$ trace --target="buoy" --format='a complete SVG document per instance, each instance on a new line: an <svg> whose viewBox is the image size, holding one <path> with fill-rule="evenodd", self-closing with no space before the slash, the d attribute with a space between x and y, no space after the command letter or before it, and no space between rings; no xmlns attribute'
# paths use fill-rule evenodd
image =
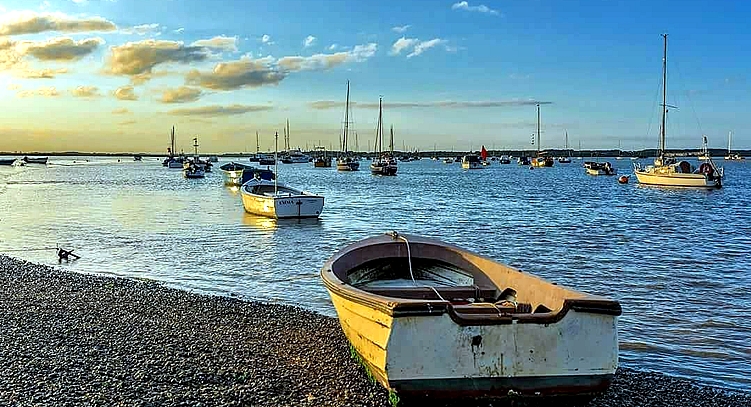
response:
<svg viewBox="0 0 751 407"><path fill-rule="evenodd" d="M532 170L534 169L534 166L530 166L529 169Z"/></svg>
<svg viewBox="0 0 751 407"><path fill-rule="evenodd" d="M621 184L627 184L629 181L629 176L625 175L623 175L618 178L618 182Z"/></svg>

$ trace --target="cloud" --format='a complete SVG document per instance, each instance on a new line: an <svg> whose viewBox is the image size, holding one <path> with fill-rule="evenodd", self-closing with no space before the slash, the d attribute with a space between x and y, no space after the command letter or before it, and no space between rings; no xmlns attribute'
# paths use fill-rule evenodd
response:
<svg viewBox="0 0 751 407"><path fill-rule="evenodd" d="M261 42L268 45L273 45L274 43L271 39L271 38L268 34L264 34L261 38Z"/></svg>
<svg viewBox="0 0 751 407"><path fill-rule="evenodd" d="M137 121L135 120L126 120L118 123L118 125L132 125L137 123Z"/></svg>
<svg viewBox="0 0 751 407"><path fill-rule="evenodd" d="M291 56L280 58L277 62L278 66L282 69L289 72L315 70L326 70L345 63L362 62L373 56L377 50L377 44L373 43L355 46L352 50L339 52L331 54L316 54L308 57L296 56Z"/></svg>
<svg viewBox="0 0 751 407"><path fill-rule="evenodd" d="M105 41L100 38L90 38L77 41L67 37L58 37L42 42L32 42L26 41L17 43L17 49L21 55L29 55L44 61L69 61L78 60L94 52Z"/></svg>
<svg viewBox="0 0 751 407"><path fill-rule="evenodd" d="M81 97L88 98L97 97L101 96L99 90L96 86L79 86L71 90L71 94L76 97Z"/></svg>
<svg viewBox="0 0 751 407"><path fill-rule="evenodd" d="M166 112L171 115L186 116L213 117L235 115L239 115L251 112L255 112L268 111L273 109L273 106L263 105L246 105L235 104L228 106L223 106L217 105L189 108L174 109Z"/></svg>
<svg viewBox="0 0 751 407"><path fill-rule="evenodd" d="M69 71L65 68L47 69L35 70L31 69L26 66L16 68L13 72L16 77L31 79L51 79L56 77L57 75L66 73Z"/></svg>
<svg viewBox="0 0 751 407"><path fill-rule="evenodd" d="M452 4L451 10L463 10L484 13L494 15L498 15L499 13L498 11L490 8L482 4L478 6L470 6L467 1L463 1Z"/></svg>
<svg viewBox="0 0 751 407"><path fill-rule="evenodd" d="M180 34L186 30L182 27L179 28L174 30L173 29L173 33Z"/></svg>
<svg viewBox="0 0 751 407"><path fill-rule="evenodd" d="M10 83L12 84L8 84L7 89L12 91L21 90L23 85L17 84Z"/></svg>
<svg viewBox="0 0 751 407"><path fill-rule="evenodd" d="M390 54L393 55L399 55L402 51L413 48L420 41L415 38L406 38L403 36L393 43Z"/></svg>
<svg viewBox="0 0 751 407"><path fill-rule="evenodd" d="M187 63L207 60L209 54L206 48L194 46L186 46L181 42L156 40L150 39L137 42L131 42L110 48L111 52L107 62L107 70L112 74L129 76L147 81L156 66L165 63Z"/></svg>
<svg viewBox="0 0 751 407"><path fill-rule="evenodd" d="M134 34L142 36L149 35L161 35L161 28L160 24L156 23L149 24L138 25L131 27L124 28L119 31L124 34Z"/></svg>
<svg viewBox="0 0 751 407"><path fill-rule="evenodd" d="M416 38L406 38L403 36L393 43L390 53L392 55L398 55L409 50L413 51L406 55L408 59L419 55L425 51L436 46L447 43L447 41L439 38L435 38L427 41L421 41Z"/></svg>
<svg viewBox="0 0 751 407"><path fill-rule="evenodd" d="M311 47L316 41L316 37L311 35L310 35L306 37L303 42L304 47Z"/></svg>
<svg viewBox="0 0 751 407"><path fill-rule="evenodd" d="M333 44L332 44L328 47L326 48L331 51L332 51L336 50L339 46L339 45L335 43Z"/></svg>
<svg viewBox="0 0 751 407"><path fill-rule="evenodd" d="M134 101L139 99L134 92L134 86L124 86L116 89L113 93L116 98L120 100Z"/></svg>
<svg viewBox="0 0 751 407"><path fill-rule="evenodd" d="M202 94L202 91L199 89L183 86L173 89L168 89L164 91L160 102L167 103L183 103L192 102L198 100Z"/></svg>
<svg viewBox="0 0 751 407"><path fill-rule="evenodd" d="M447 41L439 38L435 38L430 40L417 43L411 53L407 55L407 58L411 58L417 56L421 54L426 50L438 45L447 43Z"/></svg>
<svg viewBox="0 0 751 407"><path fill-rule="evenodd" d="M112 111L112 114L130 114L131 112L129 109L125 108L119 108Z"/></svg>
<svg viewBox="0 0 751 407"><path fill-rule="evenodd" d="M392 27L392 31L396 32L397 33L403 33L407 31L411 26L412 25L406 25L402 26L398 26Z"/></svg>
<svg viewBox="0 0 751 407"><path fill-rule="evenodd" d="M458 109L475 108L489 108L502 107L525 106L535 105L539 103L543 105L552 104L552 102L546 101L539 101L532 99L513 99L509 100L487 101L440 101L418 102L384 102L382 107L391 109L402 108L454 108ZM335 108L343 108L343 102L335 101L324 100L308 103L311 108L319 110L325 110ZM366 108L378 108L378 103L365 103L349 102L351 104Z"/></svg>
<svg viewBox="0 0 751 407"><path fill-rule="evenodd" d="M251 59L218 63L211 72L201 72L197 70L190 71L186 76L186 83L190 85L194 85L216 90L230 90L250 87L251 88L267 85L277 85L286 75L282 72L276 70L269 64L271 60L266 58L253 60Z"/></svg>
<svg viewBox="0 0 751 407"><path fill-rule="evenodd" d="M48 87L42 88L36 90L18 91L17 96L22 98L27 97L36 96L51 97L55 97L59 96L59 92L57 91L55 87Z"/></svg>
<svg viewBox="0 0 751 407"><path fill-rule="evenodd" d="M203 47L213 49L221 50L231 52L237 52L238 50L237 46L238 38L237 36L233 37L217 36L210 39L199 40L192 43L191 46L198 47Z"/></svg>
<svg viewBox="0 0 751 407"><path fill-rule="evenodd" d="M305 57L301 56L289 56L278 59L267 57L255 59L245 58L236 61L222 62L216 65L211 72L202 72L198 70L192 70L186 76L186 84L217 90L230 90L244 88L253 88L268 85L276 85L293 72L306 71L327 70L346 63L362 62L374 55L377 49L377 44L371 43L364 45L357 45L352 50L329 54L317 54Z"/></svg>
<svg viewBox="0 0 751 407"><path fill-rule="evenodd" d="M70 33L98 31L113 31L117 28L115 24L101 17L92 17L78 18L66 15L62 13L38 13L31 11L24 11L20 12L13 12L7 13L0 21L0 35L8 36L26 34L35 34L50 31L54 31Z"/></svg>

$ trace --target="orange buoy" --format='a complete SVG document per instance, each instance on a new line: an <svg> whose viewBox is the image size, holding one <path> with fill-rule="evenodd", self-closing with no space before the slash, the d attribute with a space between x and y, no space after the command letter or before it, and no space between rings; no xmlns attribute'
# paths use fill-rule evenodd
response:
<svg viewBox="0 0 751 407"><path fill-rule="evenodd" d="M618 182L621 184L627 184L629 181L629 176L625 175L623 175L618 178Z"/></svg>

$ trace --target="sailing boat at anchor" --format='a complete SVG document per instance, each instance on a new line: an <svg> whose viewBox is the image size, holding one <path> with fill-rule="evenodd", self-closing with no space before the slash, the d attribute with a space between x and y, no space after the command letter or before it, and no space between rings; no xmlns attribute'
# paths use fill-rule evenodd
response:
<svg viewBox="0 0 751 407"><path fill-rule="evenodd" d="M379 111L375 145L375 157L373 161L370 165L371 173L375 175L391 176L396 175L398 167L397 162L393 154L393 125L390 130L390 150L387 154L383 152L383 131L382 98L379 98Z"/></svg>
<svg viewBox="0 0 751 407"><path fill-rule="evenodd" d="M728 137L728 150L727 155L723 158L727 161L735 161L744 160L744 157L740 155L737 153L731 153L732 137L733 132L731 131L730 130Z"/></svg>
<svg viewBox="0 0 751 407"><path fill-rule="evenodd" d="M718 188L722 187L723 169L716 166L709 156L696 170L688 161L677 162L675 157L666 156L666 117L668 106L666 102L667 58L667 34L662 34L664 40L663 61L663 80L662 117L660 130L658 154L654 161L654 164L642 167L639 163L634 163L634 172L639 183L647 185L675 187L704 188ZM707 144L706 135L703 140L705 147Z"/></svg>
<svg viewBox="0 0 751 407"><path fill-rule="evenodd" d="M537 151L536 156L531 161L531 165L534 167L552 167L554 163L553 157L547 156L544 151L540 151L540 104L538 103L536 104L537 110Z"/></svg>
<svg viewBox="0 0 751 407"><path fill-rule="evenodd" d="M348 139L347 141L349 130L349 108L350 86L349 81L347 81L347 89L345 107L345 117L342 141L342 153L337 159L336 167L338 171L355 171L359 170L360 163L357 159L351 156L348 151Z"/></svg>
<svg viewBox="0 0 751 407"><path fill-rule="evenodd" d="M564 149L568 155L559 157L558 160L559 163L571 163L571 151L569 150L568 141L568 135L566 130L565 135L565 145Z"/></svg>

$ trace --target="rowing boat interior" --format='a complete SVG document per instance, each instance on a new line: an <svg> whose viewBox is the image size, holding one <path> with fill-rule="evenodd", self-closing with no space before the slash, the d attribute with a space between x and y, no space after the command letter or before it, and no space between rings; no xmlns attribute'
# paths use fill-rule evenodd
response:
<svg viewBox="0 0 751 407"><path fill-rule="evenodd" d="M562 317L571 308L581 311L619 315L621 311L618 302L566 288L473 253L433 240L410 237L411 253L403 241L387 240L383 238L355 245L330 261L330 274L324 273L324 280L332 278L329 288L346 295L353 300L394 313L404 310L415 312L423 307L429 310L444 309L456 319L463 319L462 323L499 323L488 320L511 315L515 320L542 323L553 322Z"/></svg>

